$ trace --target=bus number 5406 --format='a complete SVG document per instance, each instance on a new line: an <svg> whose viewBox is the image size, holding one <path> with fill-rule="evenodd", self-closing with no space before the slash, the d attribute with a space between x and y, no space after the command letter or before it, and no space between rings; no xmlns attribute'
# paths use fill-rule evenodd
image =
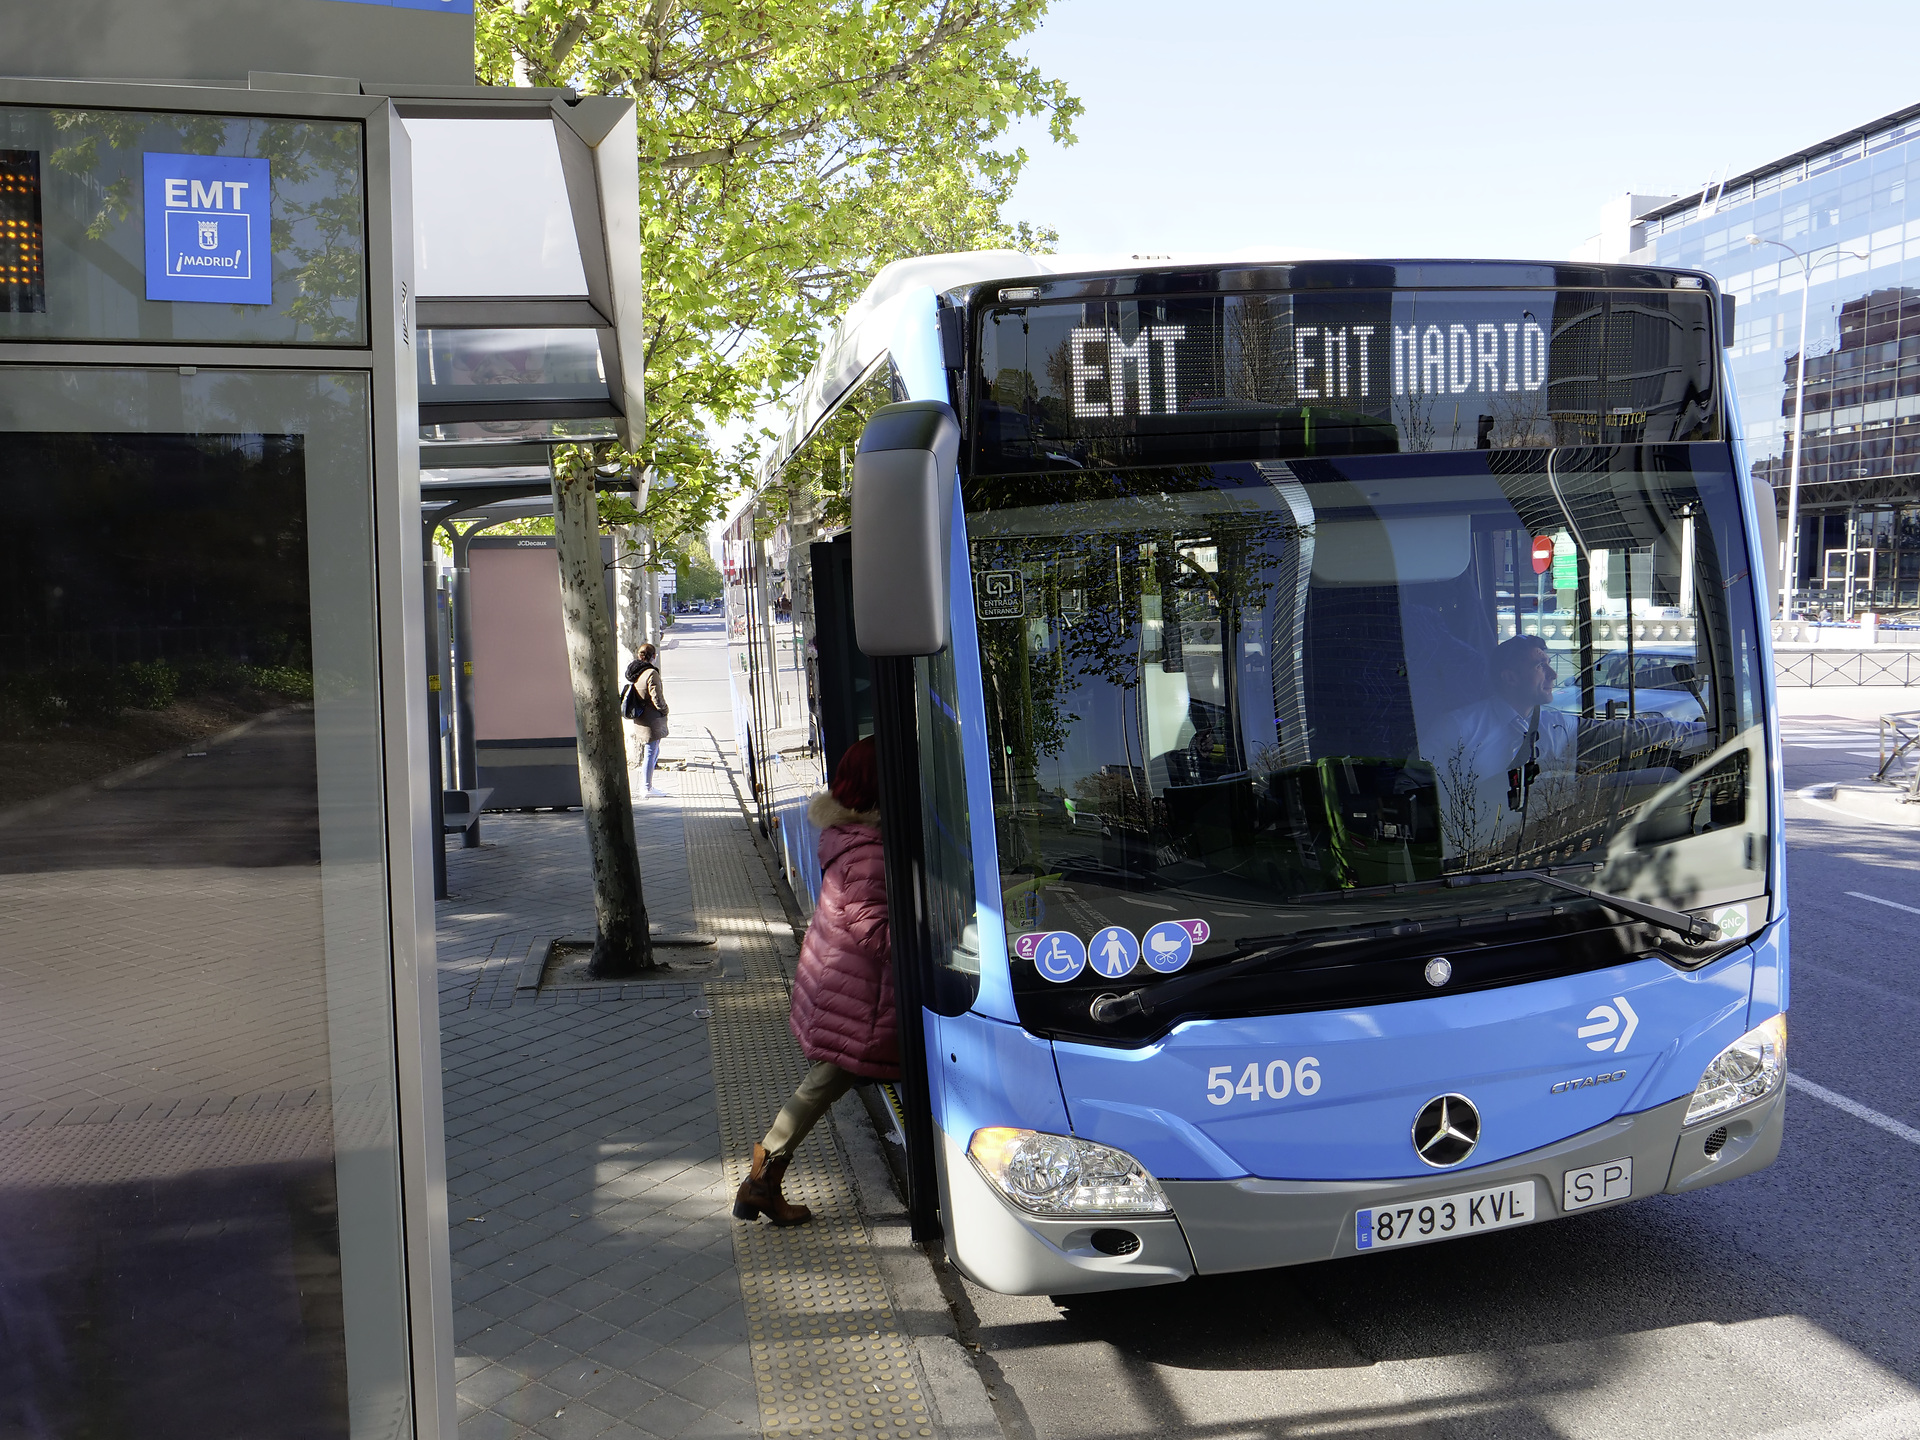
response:
<svg viewBox="0 0 1920 1440"><path fill-rule="evenodd" d="M1207 1099L1212 1105L1221 1106L1231 1103L1237 1094L1255 1102L1262 1098L1283 1099L1295 1091L1302 1096L1312 1096L1319 1090L1322 1079L1317 1058L1308 1055L1291 1064L1284 1059L1271 1061L1263 1069L1258 1062L1247 1062L1236 1083L1233 1077L1234 1065L1215 1066L1210 1069L1207 1082Z"/></svg>

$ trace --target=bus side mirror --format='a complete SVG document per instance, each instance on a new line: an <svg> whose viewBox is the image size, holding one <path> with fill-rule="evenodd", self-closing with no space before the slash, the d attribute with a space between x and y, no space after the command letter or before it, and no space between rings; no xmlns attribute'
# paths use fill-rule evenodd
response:
<svg viewBox="0 0 1920 1440"><path fill-rule="evenodd" d="M937 401L914 401L881 406L866 424L855 455L851 497L852 533L852 594L856 643L869 657L918 657L940 653L948 645L953 488L959 443L959 425L951 406Z"/></svg>

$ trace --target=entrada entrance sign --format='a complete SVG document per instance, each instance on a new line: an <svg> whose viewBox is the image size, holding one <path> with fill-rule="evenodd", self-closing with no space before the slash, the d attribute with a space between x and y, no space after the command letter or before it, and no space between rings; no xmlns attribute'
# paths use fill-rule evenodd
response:
<svg viewBox="0 0 1920 1440"><path fill-rule="evenodd" d="M272 276L267 257L272 193L269 161L251 158L147 153L144 157L146 296L149 300L271 305Z"/></svg>

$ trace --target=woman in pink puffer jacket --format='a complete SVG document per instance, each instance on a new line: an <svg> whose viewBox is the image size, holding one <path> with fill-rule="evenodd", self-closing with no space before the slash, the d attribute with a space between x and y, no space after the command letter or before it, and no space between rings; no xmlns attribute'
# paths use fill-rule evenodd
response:
<svg viewBox="0 0 1920 1440"><path fill-rule="evenodd" d="M900 1073L882 846L879 828L876 758L873 741L869 737L853 744L839 761L831 788L812 799L808 817L820 831L819 856L823 874L819 900L800 953L788 1024L812 1066L753 1153L752 1170L735 1195L734 1216L749 1221L764 1213L775 1225L795 1225L810 1219L809 1208L787 1202L779 1190L794 1151L831 1104L860 1079L895 1079Z"/></svg>

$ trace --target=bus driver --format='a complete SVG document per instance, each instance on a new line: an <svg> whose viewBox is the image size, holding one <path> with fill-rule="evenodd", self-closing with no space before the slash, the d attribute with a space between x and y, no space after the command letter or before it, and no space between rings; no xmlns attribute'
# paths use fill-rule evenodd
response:
<svg viewBox="0 0 1920 1440"><path fill-rule="evenodd" d="M1706 726L1651 716L1585 719L1552 706L1558 673L1545 641L1537 635L1516 635L1497 645L1489 662L1489 696L1443 716L1434 737L1421 748L1436 770L1446 854L1474 860L1518 842L1520 829L1585 800L1595 807L1595 821L1633 802L1636 790L1666 783L1678 773L1665 765L1675 751L1695 749L1706 737ZM1592 780L1585 795L1579 779L1590 774ZM1562 815L1555 829L1565 830L1570 817Z"/></svg>

